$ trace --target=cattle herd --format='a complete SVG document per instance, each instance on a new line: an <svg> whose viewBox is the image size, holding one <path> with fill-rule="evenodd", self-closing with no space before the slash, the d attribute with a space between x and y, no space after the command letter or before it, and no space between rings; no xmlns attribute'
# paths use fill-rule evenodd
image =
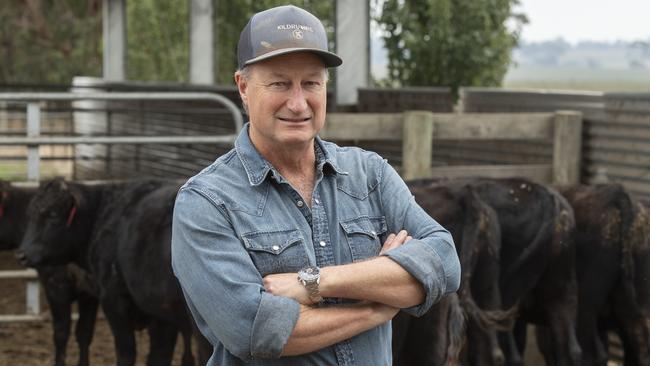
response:
<svg viewBox="0 0 650 366"><path fill-rule="evenodd" d="M393 352L395 365L522 365L527 324L535 324L537 343L548 365L606 365L609 357L607 331L617 332L623 346L625 365L650 365L650 214L644 204L635 200L620 185L549 187L522 179L471 178L452 180L421 180L408 183L418 203L452 233L461 262L462 278L459 292L442 300L420 319L400 313L393 321ZM183 341L182 366L206 363L212 348L195 328L171 268L170 255L171 220L174 201L179 185L178 181L150 180L86 184L54 179L34 188L17 187L0 181L0 250L13 250L21 264L36 268L52 313L56 365L65 365L65 347L70 334L71 304L77 301L79 314L75 334L80 350L79 365L89 365L88 349L92 339L97 311L100 305L113 332L118 365L134 365L136 353L136 330L147 328L150 338L147 365L170 365L179 332ZM192 355L192 341L198 342L198 355Z"/></svg>

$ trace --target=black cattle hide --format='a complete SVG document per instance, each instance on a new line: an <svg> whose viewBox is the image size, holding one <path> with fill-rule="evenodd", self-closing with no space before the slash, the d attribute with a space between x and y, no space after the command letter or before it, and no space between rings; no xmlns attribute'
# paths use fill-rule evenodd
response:
<svg viewBox="0 0 650 366"><path fill-rule="evenodd" d="M72 304L76 301L78 305L79 318L76 325L75 332L79 350L79 356L78 365L85 366L89 365L89 347L92 341L98 303L95 289L87 280L87 274L77 266L71 265L65 266L44 266L36 268L39 280L44 290L52 319L53 337L55 348L55 366L65 366L66 348L70 332ZM0 250L13 250L18 248L27 226L27 209L30 202L36 193L36 189L14 187L8 182L0 182Z"/></svg>
<svg viewBox="0 0 650 366"><path fill-rule="evenodd" d="M191 343L192 321L186 309L180 288L173 275L169 258L172 207L178 184L160 180L145 180L110 184L86 185L56 180L42 186L29 208L29 225L20 249L26 263L33 265L75 263L89 272L99 291L99 299L114 336L118 365L134 365L136 355L135 330L147 327L150 335L149 365L170 365L178 331L182 333L185 346L183 365L192 365Z"/></svg>

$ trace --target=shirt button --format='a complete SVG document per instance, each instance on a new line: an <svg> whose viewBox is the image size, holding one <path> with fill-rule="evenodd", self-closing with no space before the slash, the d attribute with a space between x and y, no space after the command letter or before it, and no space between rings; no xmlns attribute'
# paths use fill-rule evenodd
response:
<svg viewBox="0 0 650 366"><path fill-rule="evenodd" d="M272 248L274 251L279 251L280 247L277 245L273 245Z"/></svg>
<svg viewBox="0 0 650 366"><path fill-rule="evenodd" d="M371 231L371 234L376 237L377 235L375 231Z"/></svg>
<svg viewBox="0 0 650 366"><path fill-rule="evenodd" d="M324 241L320 241L319 244L321 247L325 247L326 246L326 242Z"/></svg>
<svg viewBox="0 0 650 366"><path fill-rule="evenodd" d="M296 203L298 207L302 207L304 204L302 200L298 200Z"/></svg>
<svg viewBox="0 0 650 366"><path fill-rule="evenodd" d="M314 200L316 204L320 204L319 200L318 199L314 199Z"/></svg>

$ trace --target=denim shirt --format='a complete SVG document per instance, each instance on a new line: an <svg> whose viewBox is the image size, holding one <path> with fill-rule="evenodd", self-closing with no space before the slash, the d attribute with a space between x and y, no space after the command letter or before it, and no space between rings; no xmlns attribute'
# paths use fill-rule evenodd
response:
<svg viewBox="0 0 650 366"><path fill-rule="evenodd" d="M247 124L236 140L234 148L181 186L174 209L172 236L172 265L181 285L189 308L199 328L215 348L208 365L391 365L391 326L388 322L335 345L301 356L279 357L299 317L299 305L295 300L266 293L261 279L268 274L296 272L309 264L322 267L356 262L377 256L388 234L405 229L415 239L386 253L421 283L427 294L422 304L402 310L414 315L421 315L443 296L458 289L460 278L460 266L451 235L416 204L406 185L391 166L377 154L353 147L340 147L317 137L315 141L317 175L311 205L305 204L299 194L258 152L250 141ZM327 299L321 306L335 306L351 300Z"/></svg>

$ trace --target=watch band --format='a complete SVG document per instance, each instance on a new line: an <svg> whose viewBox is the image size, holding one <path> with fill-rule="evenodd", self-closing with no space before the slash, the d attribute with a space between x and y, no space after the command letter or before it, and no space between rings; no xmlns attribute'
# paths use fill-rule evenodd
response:
<svg viewBox="0 0 650 366"><path fill-rule="evenodd" d="M311 266L301 269L298 273L298 281L306 288L310 300L315 303L320 303L323 299L319 292L320 274L320 269L316 266Z"/></svg>
<svg viewBox="0 0 650 366"><path fill-rule="evenodd" d="M314 282L310 282L304 283L304 285L308 291L310 300L316 303L320 303L323 299L321 295L320 296L319 286L320 278Z"/></svg>

